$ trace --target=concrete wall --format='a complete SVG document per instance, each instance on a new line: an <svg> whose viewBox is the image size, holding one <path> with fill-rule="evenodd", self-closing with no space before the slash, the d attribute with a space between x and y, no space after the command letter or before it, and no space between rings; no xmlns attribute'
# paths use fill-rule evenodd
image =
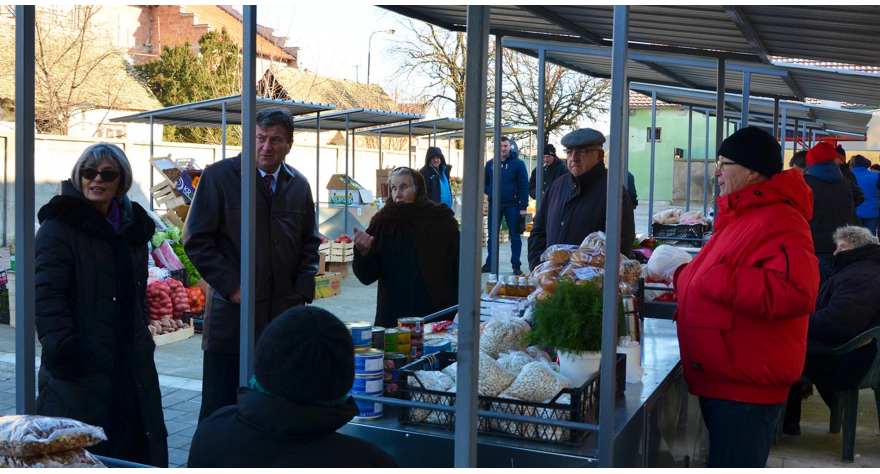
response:
<svg viewBox="0 0 880 474"><path fill-rule="evenodd" d="M149 208L150 173L154 171L149 162L150 151L149 141L129 139L125 140L82 138L65 136L37 135L35 143L35 199L37 211L54 196L60 194L61 182L69 178L73 166L83 151L92 144L102 141L118 144L126 153L133 169L133 184L128 196L134 201ZM345 172L345 147L322 145L320 152L320 182L316 178L316 149L314 145L295 145L287 158L287 163L308 178L314 197L327 201L326 185L331 175ZM8 238L14 236L15 194L15 164L14 133L0 133L0 167L6 184L0 195L4 197L0 213L0 230L5 229L0 242L5 245ZM194 158L199 166L203 168L223 158L220 145L203 145L163 142L156 142L154 148L154 156L163 157L170 154L173 159ZM354 158L349 158L350 174L364 186L375 192L379 154L377 149L354 149ZM404 152L383 151L383 166L407 166L409 156ZM461 151L453 149L447 161L453 164L453 175L460 176ZM414 167L420 168L424 161L427 143L412 154ZM240 148L228 147L226 157L231 158L240 153ZM154 184L160 182L161 176L156 171ZM2 215L2 209L6 209L6 219Z"/></svg>

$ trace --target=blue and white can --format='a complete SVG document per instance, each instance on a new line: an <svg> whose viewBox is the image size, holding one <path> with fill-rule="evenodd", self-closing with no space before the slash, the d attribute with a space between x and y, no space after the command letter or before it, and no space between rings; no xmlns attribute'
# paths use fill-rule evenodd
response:
<svg viewBox="0 0 880 474"><path fill-rule="evenodd" d="M425 341L423 348L423 354L428 355L437 353L445 351L450 352L452 344L450 339L431 339Z"/></svg>
<svg viewBox="0 0 880 474"><path fill-rule="evenodd" d="M382 375L384 368L384 351L376 349L368 349L366 350L356 350L354 355L355 359L355 375L358 376Z"/></svg>
<svg viewBox="0 0 880 474"><path fill-rule="evenodd" d="M356 420L374 420L383 416L383 404L373 402L355 401L360 411L359 415L353 418Z"/></svg>
<svg viewBox="0 0 880 474"><path fill-rule="evenodd" d="M356 375L355 378L352 389L350 390L350 394L377 396L383 393L384 375L382 373L372 376L364 376Z"/></svg>
<svg viewBox="0 0 880 474"><path fill-rule="evenodd" d="M355 348L366 347L370 347L372 344L373 333L372 332L372 324L365 321L355 321L344 323L349 330L352 337Z"/></svg>

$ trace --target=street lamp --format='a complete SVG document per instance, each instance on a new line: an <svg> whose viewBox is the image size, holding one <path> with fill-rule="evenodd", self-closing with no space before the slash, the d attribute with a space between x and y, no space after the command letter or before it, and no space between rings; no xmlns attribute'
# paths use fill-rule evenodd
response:
<svg viewBox="0 0 880 474"><path fill-rule="evenodd" d="M386 33L391 35L395 34L395 30L391 29L387 30L381 30L373 32L370 36L368 43L368 52L367 75L367 83L370 84L370 68L371 46L371 41L374 34L379 33Z"/></svg>

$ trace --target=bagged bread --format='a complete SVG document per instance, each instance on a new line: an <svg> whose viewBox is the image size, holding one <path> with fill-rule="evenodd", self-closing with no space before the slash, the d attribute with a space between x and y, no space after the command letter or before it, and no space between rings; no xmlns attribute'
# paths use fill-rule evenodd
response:
<svg viewBox="0 0 880 474"><path fill-rule="evenodd" d="M99 460L83 448L80 448L71 450L29 457L0 456L0 468L105 468L106 466Z"/></svg>
<svg viewBox="0 0 880 474"><path fill-rule="evenodd" d="M603 245L602 247L582 247L570 255L570 263L577 263L583 265L588 265L600 268L604 267L605 263L605 249Z"/></svg>
<svg viewBox="0 0 880 474"><path fill-rule="evenodd" d="M598 247L605 248L606 239L606 235L603 231L599 231L589 234L582 242L579 248L591 248Z"/></svg>
<svg viewBox="0 0 880 474"><path fill-rule="evenodd" d="M32 415L10 415L0 417L0 456L30 457L79 449L91 446L107 439L102 428L93 426L73 419Z"/></svg>
<svg viewBox="0 0 880 474"><path fill-rule="evenodd" d="M568 263L571 253L577 250L579 246L571 245L567 245L557 244L559 245L554 245L546 249L542 255L541 260L545 262L549 261L563 264Z"/></svg>
<svg viewBox="0 0 880 474"><path fill-rule="evenodd" d="M678 224L680 220L682 213L681 209L667 209L669 210L662 211L655 213L652 217L653 223L669 225Z"/></svg>
<svg viewBox="0 0 880 474"><path fill-rule="evenodd" d="M620 274L621 282L631 285L637 285L642 275L642 266L636 260L622 260L620 264Z"/></svg>

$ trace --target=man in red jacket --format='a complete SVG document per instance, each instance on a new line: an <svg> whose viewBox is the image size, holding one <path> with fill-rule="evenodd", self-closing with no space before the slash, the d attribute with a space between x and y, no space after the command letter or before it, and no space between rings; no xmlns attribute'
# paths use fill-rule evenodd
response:
<svg viewBox="0 0 880 474"><path fill-rule="evenodd" d="M790 387L799 379L804 363L809 315L814 309L819 283L818 265L809 225L813 210L812 192L798 170L783 171L779 145L775 138L758 128L748 127L738 131L724 141L719 149L715 174L720 190L715 234L692 262L676 271L674 285L678 294L677 322L682 364L690 392L698 397L710 439L709 467L765 467L778 418Z"/></svg>

